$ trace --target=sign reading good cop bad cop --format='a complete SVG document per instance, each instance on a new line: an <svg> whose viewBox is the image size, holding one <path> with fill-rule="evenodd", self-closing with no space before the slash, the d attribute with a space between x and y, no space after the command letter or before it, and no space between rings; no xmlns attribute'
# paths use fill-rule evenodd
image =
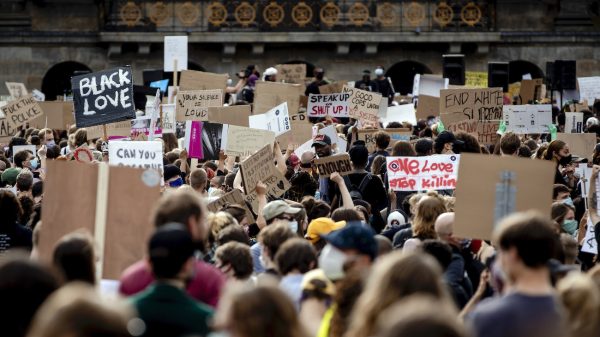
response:
<svg viewBox="0 0 600 337"><path fill-rule="evenodd" d="M342 92L349 94L348 101L348 113L349 117L372 124L377 124L379 121L378 113L382 96L380 94L349 87L344 85Z"/></svg>
<svg viewBox="0 0 600 337"><path fill-rule="evenodd" d="M460 155L435 155L434 156L418 157L386 157L390 189L397 191L413 191L454 189L456 186Z"/></svg>
<svg viewBox="0 0 600 337"><path fill-rule="evenodd" d="M135 110L133 98L133 83L131 67L120 67L114 69L73 77L71 81L73 92L73 96L75 111L75 121L77 127L86 127L105 124L112 123L135 118Z"/></svg>

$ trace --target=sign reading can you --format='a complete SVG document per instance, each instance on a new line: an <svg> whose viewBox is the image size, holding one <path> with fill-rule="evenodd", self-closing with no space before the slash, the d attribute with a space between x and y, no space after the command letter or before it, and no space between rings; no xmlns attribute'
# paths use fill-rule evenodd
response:
<svg viewBox="0 0 600 337"><path fill-rule="evenodd" d="M133 82L132 78L131 67L120 67L114 69L73 77L71 81L73 89L73 96L75 111L75 120L77 127L86 127L111 123L135 118L135 112L133 98Z"/></svg>

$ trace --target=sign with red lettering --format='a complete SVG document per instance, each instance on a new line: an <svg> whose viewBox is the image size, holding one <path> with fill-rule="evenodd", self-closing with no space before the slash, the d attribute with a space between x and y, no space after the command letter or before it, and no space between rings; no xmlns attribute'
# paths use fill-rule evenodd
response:
<svg viewBox="0 0 600 337"><path fill-rule="evenodd" d="M454 189L456 186L459 160L461 155L437 155L422 157L386 157L389 186L391 190L398 191L413 191Z"/></svg>
<svg viewBox="0 0 600 337"><path fill-rule="evenodd" d="M378 125L379 121L378 113L382 95L379 94L350 87L344 85L342 93L349 94L348 103L348 113L349 117L365 122L367 124Z"/></svg>
<svg viewBox="0 0 600 337"><path fill-rule="evenodd" d="M334 117L348 117L348 100L350 96L348 93L334 93L330 94L323 94L319 95L309 94L307 113L309 117L324 117L328 115Z"/></svg>

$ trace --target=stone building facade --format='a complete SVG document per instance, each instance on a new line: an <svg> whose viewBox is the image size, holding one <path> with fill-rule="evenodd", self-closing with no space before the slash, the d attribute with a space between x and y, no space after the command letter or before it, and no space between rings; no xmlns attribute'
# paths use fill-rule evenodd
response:
<svg viewBox="0 0 600 337"><path fill-rule="evenodd" d="M143 69L161 69L163 65L163 36L188 34L189 40L189 69L232 74L252 63L264 69L277 63L307 62L309 73L314 66L325 67L327 79L359 80L363 70L383 65L399 92L410 90L414 73L442 73L442 54L453 53L465 54L466 71L486 71L489 61L512 61L510 78L519 79L522 74L530 73L535 77L544 76L546 62L561 59L577 60L577 76L600 75L600 0L495 0L486 1L456 0L437 1L373 0L220 0L1 0L0 5L0 81L24 82L28 88L40 88L51 99L69 88L69 77L77 70L99 70L127 64L133 66L135 82L141 84ZM0 85L0 95L6 94L6 88Z"/></svg>

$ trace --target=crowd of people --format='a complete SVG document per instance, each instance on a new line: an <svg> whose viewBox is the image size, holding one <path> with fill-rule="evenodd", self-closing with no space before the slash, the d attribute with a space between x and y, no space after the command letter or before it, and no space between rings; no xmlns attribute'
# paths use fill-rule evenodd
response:
<svg viewBox="0 0 600 337"><path fill-rule="evenodd" d="M146 257L122 271L117 294L110 292L96 274L97 248L91 233L80 231L68 234L56 243L49 265L42 262L37 250L40 235L49 230L41 221L47 161L72 160L75 149L86 146L93 154L94 162L108 160L105 140L88 138L86 128L63 130L22 128L0 152L0 300L6 309L0 317L1 335L10 337L107 336L363 337L422 336L432 337L555 336L591 337L600 335L600 269L598 255L581 251L589 225L600 235L596 183L600 167L600 143L594 150L589 194L584 192L573 165L586 160L571 155L569 145L548 135L518 135L506 131L495 144L482 144L470 133L445 131L433 116L412 126L397 120L387 127L411 127L412 141L393 141L383 128L374 135L376 149L370 152L362 141L352 141L356 120L336 124L340 137L347 139L352 172L346 175L319 176L313 160L342 152L327 134L314 136L311 150L296 156L293 146L281 148L273 143L275 166L292 186L281 198L272 197L262 181L256 186L259 209L249 214L248 205L227 203L215 212L207 211L207 204L236 189L243 191L239 169L240 158L228 158L223 152L217 161L202 161L194 166L174 134L162 134L165 188L152 210L151 222L155 230L147 242ZM549 215L532 212L514 213L497 225L491 241L454 235L456 197L452 190L400 192L389 190L385 161L388 156L412 157L473 152L485 156L510 156L554 162L556 169ZM251 68L239 74L240 83L227 91L251 102L253 84L260 80L276 80L276 69L266 69L263 79ZM367 70L356 88L378 91L392 99L393 91L379 67L374 81ZM599 134L600 103L585 112L586 132ZM309 94L324 81L324 69L316 69L314 81L306 87ZM564 108L555 107L554 121L564 129ZM16 145L34 145L38 151L12 152ZM318 129L337 123L331 118L315 120ZM65 193L77 193L73 185Z"/></svg>

